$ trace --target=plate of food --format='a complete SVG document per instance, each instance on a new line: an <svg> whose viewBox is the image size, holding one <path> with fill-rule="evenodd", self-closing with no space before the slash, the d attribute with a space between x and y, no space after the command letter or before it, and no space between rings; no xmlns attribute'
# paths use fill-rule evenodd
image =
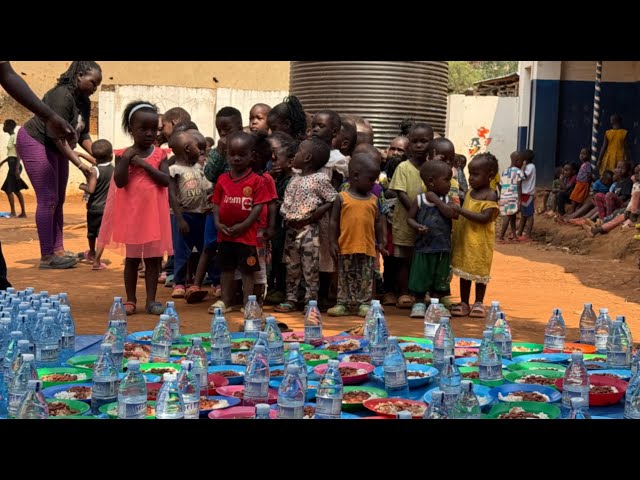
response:
<svg viewBox="0 0 640 480"><path fill-rule="evenodd" d="M41 390L46 399L69 400L79 400L86 403L91 403L91 395L92 383L78 383L76 384L65 384L52 386Z"/></svg>
<svg viewBox="0 0 640 480"><path fill-rule="evenodd" d="M238 385L244 383L244 376L246 368L245 366L235 365L217 365L208 367L208 374L215 374L224 377L229 381L229 385Z"/></svg>
<svg viewBox="0 0 640 480"><path fill-rule="evenodd" d="M565 373L566 367L562 365L551 363L533 362L515 362L506 367L511 371L534 370L540 370L555 371Z"/></svg>
<svg viewBox="0 0 640 480"><path fill-rule="evenodd" d="M150 345L152 340L153 332L152 330L148 331L140 331L129 334L126 338L127 341L142 344Z"/></svg>
<svg viewBox="0 0 640 480"><path fill-rule="evenodd" d="M349 411L358 410L363 408L363 402L370 399L389 397L387 393L384 389L372 387L356 386L346 386L343 390L342 410Z"/></svg>
<svg viewBox="0 0 640 480"><path fill-rule="evenodd" d="M454 356L457 358L473 357L477 357L478 355L479 349L477 348L463 347L458 347L454 348Z"/></svg>
<svg viewBox="0 0 640 480"><path fill-rule="evenodd" d="M207 415L209 419L255 419L255 407L251 406L237 406L219 410L213 410ZM277 414L275 410L270 410L269 416L273 419L277 418Z"/></svg>
<svg viewBox="0 0 640 480"><path fill-rule="evenodd" d="M210 412L214 410L224 409L236 406L242 401L238 398L234 397L220 396L200 396L200 417L207 417Z"/></svg>
<svg viewBox="0 0 640 480"><path fill-rule="evenodd" d="M231 339L231 349L233 352L242 351L247 351L251 350L254 344L255 344L256 338L243 338Z"/></svg>
<svg viewBox="0 0 640 480"><path fill-rule="evenodd" d="M374 369L374 365L363 362L340 362L338 367L340 371L341 377L345 385L358 384L367 380ZM322 364L317 366L313 369L313 373L321 377L325 372L327 368L327 364Z"/></svg>
<svg viewBox="0 0 640 480"><path fill-rule="evenodd" d="M335 352L336 354L347 353L353 353L357 352L363 348L368 344L367 340L363 339L346 338L348 339L332 342L324 345L324 349Z"/></svg>
<svg viewBox="0 0 640 480"><path fill-rule="evenodd" d="M203 343L210 343L211 337L210 332L205 332L203 333L199 333L184 335L181 336L179 342L176 343L182 343L191 345L193 337L194 338L199 337L201 338Z"/></svg>
<svg viewBox="0 0 640 480"><path fill-rule="evenodd" d="M70 366L76 368L81 368L89 370L93 370L93 367L97 359L98 355L78 355L80 356L75 356L68 359L66 363Z"/></svg>
<svg viewBox="0 0 640 480"><path fill-rule="evenodd" d="M602 354L584 354L583 358L585 365L588 370L600 370L607 369L606 359L606 355Z"/></svg>
<svg viewBox="0 0 640 480"><path fill-rule="evenodd" d="M589 402L589 406L601 406L614 405L618 403L624 398L628 383L620 379L607 376L601 376L596 374L589 377L590 385ZM563 378L557 378L555 385L559 390L562 390L563 384Z"/></svg>
<svg viewBox="0 0 640 480"><path fill-rule="evenodd" d="M127 361L130 359L134 359L138 360L142 363L146 363L149 362L151 353L151 346L149 345L132 342L125 342L124 347L123 358Z"/></svg>
<svg viewBox="0 0 640 480"><path fill-rule="evenodd" d="M178 365L171 363L140 363L140 369L141 373L146 374L151 374L159 376L161 382L163 377L164 373L174 373L177 375L181 369Z"/></svg>
<svg viewBox="0 0 640 480"><path fill-rule="evenodd" d="M426 411L428 404L422 401L410 400L402 398L378 398L376 399L370 399L363 402L363 406L374 413L378 416L382 416L395 418L400 411L410 411L413 419L421 419Z"/></svg>
<svg viewBox="0 0 640 480"><path fill-rule="evenodd" d="M629 381L632 375L631 370L627 369L601 369L597 370L593 370L588 372L590 376L594 375L610 377L615 378L626 381Z"/></svg>
<svg viewBox="0 0 640 480"><path fill-rule="evenodd" d="M41 368L37 369L38 378L43 381L43 388L64 384L84 383L92 380L93 371L85 368L61 367L55 367L53 368Z"/></svg>
<svg viewBox="0 0 640 480"><path fill-rule="evenodd" d="M470 357L466 357L456 358L455 360L455 364L460 367L478 367L478 357L476 356L472 356Z"/></svg>
<svg viewBox="0 0 640 480"><path fill-rule="evenodd" d="M461 374L462 379L471 381L475 384L480 384L479 375L479 367L458 367Z"/></svg>
<svg viewBox="0 0 640 480"><path fill-rule="evenodd" d="M410 389L422 387L434 379L438 374L438 370L432 366L416 364L407 365L407 373L408 385ZM378 366L373 371L373 375L384 384L384 366Z"/></svg>
<svg viewBox="0 0 640 480"><path fill-rule="evenodd" d="M564 353L570 354L575 351L580 351L584 354L593 354L597 351L595 345L584 344L578 343L565 343L564 348Z"/></svg>
<svg viewBox="0 0 640 480"><path fill-rule="evenodd" d="M454 346L457 348L479 348L483 339L475 338L455 338L455 342Z"/></svg>
<svg viewBox="0 0 640 480"><path fill-rule="evenodd" d="M371 361L372 359L370 354L366 353L346 353L338 355L338 360L341 362L357 362L372 363Z"/></svg>
<svg viewBox="0 0 640 480"><path fill-rule="evenodd" d="M90 409L90 405L87 403L79 400L67 399L50 398L46 399L49 410L49 416L55 418L82 415Z"/></svg>
<svg viewBox="0 0 640 480"><path fill-rule="evenodd" d="M542 353L545 345L533 343L519 342L512 342L512 357L517 357L529 354Z"/></svg>
<svg viewBox="0 0 640 480"><path fill-rule="evenodd" d="M560 392L553 388L541 385L517 384L505 384L491 389L491 394L501 402L537 402L552 403L561 400L561 396Z"/></svg>
<svg viewBox="0 0 640 480"><path fill-rule="evenodd" d="M399 342L416 343L426 345L433 349L433 344L432 340L426 338L418 337L413 337L401 336L403 337L398 337Z"/></svg>
<svg viewBox="0 0 640 480"><path fill-rule="evenodd" d="M282 333L283 341L286 342L296 342L303 343L304 341L304 331L292 331L294 332L290 332Z"/></svg>
<svg viewBox="0 0 640 480"><path fill-rule="evenodd" d="M170 352L170 356L175 356L182 357L186 356L188 351L192 344L182 343L178 344L172 344ZM202 344L203 349L208 353L211 351L210 344Z"/></svg>
<svg viewBox="0 0 640 480"><path fill-rule="evenodd" d="M561 364L568 362L571 357L569 354L561 353L538 353L534 354L530 354L522 355L517 357L517 363L524 362L551 363Z"/></svg>
<svg viewBox="0 0 640 480"><path fill-rule="evenodd" d="M519 384L544 385L549 387L556 388L555 383L556 379L564 377L564 373L562 372L551 370L523 370L521 371L512 371L505 374L505 379L512 383Z"/></svg>
<svg viewBox="0 0 640 480"><path fill-rule="evenodd" d="M240 399L242 401L244 394L244 385L227 385L229 386L221 387L217 388L217 392L219 396L231 397ZM269 388L268 393L268 399L266 403L273 404L277 401L278 391L272 388Z"/></svg>
<svg viewBox="0 0 640 480"><path fill-rule="evenodd" d="M335 359L338 355L335 351L329 350L319 349L315 349L309 351L301 352L308 366L316 366L320 364L327 363L331 359Z"/></svg>
<svg viewBox="0 0 640 480"><path fill-rule="evenodd" d="M478 399L480 407L491 404L495 399L491 392L491 388L483 385L474 384L473 389L474 393ZM428 405L432 400L432 394L440 391L439 387L434 387L426 392L423 397L423 399Z"/></svg>
<svg viewBox="0 0 640 480"><path fill-rule="evenodd" d="M99 408L100 413L108 415L109 418L116 419L118 418L117 402L113 402L108 404L104 405ZM146 414L145 419L155 419L156 412L155 407L155 401L147 401L147 410Z"/></svg>
<svg viewBox="0 0 640 480"><path fill-rule="evenodd" d="M405 353L404 356L407 364L411 364L432 365L433 363L433 354L419 353Z"/></svg>
<svg viewBox="0 0 640 480"><path fill-rule="evenodd" d="M399 345L403 353L432 353L433 349L432 345L424 344L413 342L408 342L406 343L400 343Z"/></svg>
<svg viewBox="0 0 640 480"><path fill-rule="evenodd" d="M494 405L488 413L488 417L494 419L557 419L560 415L560 409L556 406L550 403L534 402L523 402L514 403L504 402Z"/></svg>
<svg viewBox="0 0 640 480"><path fill-rule="evenodd" d="M248 351L244 351L240 352L241 351L237 352L232 352L231 355L231 363L235 365L246 365L246 363L249 353Z"/></svg>

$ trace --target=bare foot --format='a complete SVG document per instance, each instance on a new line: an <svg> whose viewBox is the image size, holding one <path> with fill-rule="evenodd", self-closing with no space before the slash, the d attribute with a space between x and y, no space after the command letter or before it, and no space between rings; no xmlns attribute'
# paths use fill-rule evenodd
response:
<svg viewBox="0 0 640 480"><path fill-rule="evenodd" d="M27 218L27 216L25 212L23 212L17 217L20 218Z"/></svg>

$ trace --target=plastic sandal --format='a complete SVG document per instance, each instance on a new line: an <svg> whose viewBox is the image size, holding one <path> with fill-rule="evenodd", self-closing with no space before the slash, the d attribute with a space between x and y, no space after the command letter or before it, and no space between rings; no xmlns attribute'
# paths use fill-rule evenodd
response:
<svg viewBox="0 0 640 480"><path fill-rule="evenodd" d="M396 304L397 308L406 309L408 309L412 307L415 302L414 298L408 295L403 295L398 298L398 300Z"/></svg>
<svg viewBox="0 0 640 480"><path fill-rule="evenodd" d="M125 311L127 315L132 315L136 313L136 308L137 308L135 303L131 301L125 301L123 304L125 308Z"/></svg>
<svg viewBox="0 0 640 480"><path fill-rule="evenodd" d="M484 305L482 303L476 302L471 306L471 310L469 314L470 317L477 318L486 318L486 309Z"/></svg>
<svg viewBox="0 0 640 480"><path fill-rule="evenodd" d="M92 270L96 271L103 270L107 268L107 266L105 263L101 262L100 263L98 266L94 265L92 266Z"/></svg>
<svg viewBox="0 0 640 480"><path fill-rule="evenodd" d="M217 308L221 308L224 314L228 311L229 311L226 307L226 306L222 300L220 300L209 306L208 311L209 314L213 314L215 309Z"/></svg>
<svg viewBox="0 0 640 480"><path fill-rule="evenodd" d="M384 295L381 303L386 306L395 305L397 302L397 298L395 294L390 292Z"/></svg>
<svg viewBox="0 0 640 480"><path fill-rule="evenodd" d="M370 306L368 305L362 304L364 305L360 305L358 311L358 316L365 318L367 315L370 309Z"/></svg>
<svg viewBox="0 0 640 480"><path fill-rule="evenodd" d="M414 304L409 315L410 318L423 318L425 314L426 310L426 305L423 303L419 302Z"/></svg>
<svg viewBox="0 0 640 480"><path fill-rule="evenodd" d="M470 310L469 306L465 303L460 303L451 305L450 310L452 316L461 317L468 316L470 312Z"/></svg>
<svg viewBox="0 0 640 480"><path fill-rule="evenodd" d="M348 316L351 314L345 305L338 304L333 307L329 308L327 312L329 316L335 317Z"/></svg>
<svg viewBox="0 0 640 480"><path fill-rule="evenodd" d="M161 315L164 311L164 306L159 302L152 302L146 309L147 313L154 315Z"/></svg>
<svg viewBox="0 0 640 480"><path fill-rule="evenodd" d="M184 298L185 296L186 290L184 286L182 285L176 285L173 290L172 293L172 298L177 299Z"/></svg>
<svg viewBox="0 0 640 480"><path fill-rule="evenodd" d="M195 303L199 303L205 299L207 295L207 291L202 289L198 286L192 285L186 291L184 297L187 303L191 304Z"/></svg>
<svg viewBox="0 0 640 480"><path fill-rule="evenodd" d="M278 304L274 307L274 311L281 313L288 313L292 312L296 310L295 306L290 303L286 302Z"/></svg>

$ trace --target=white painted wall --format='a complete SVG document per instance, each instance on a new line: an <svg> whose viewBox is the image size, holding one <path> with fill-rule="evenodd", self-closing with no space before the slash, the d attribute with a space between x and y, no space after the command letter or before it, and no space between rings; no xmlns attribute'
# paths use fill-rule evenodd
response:
<svg viewBox="0 0 640 480"><path fill-rule="evenodd" d="M453 142L457 153L463 154L470 160L472 156L470 150L473 146L472 138L477 138L481 148L477 153L489 151L497 157L501 170L510 166L510 155L517 147L518 107L519 97L478 96L450 95L446 137ZM484 128L490 130L486 137L491 139L487 146L485 139L478 136L478 129Z"/></svg>

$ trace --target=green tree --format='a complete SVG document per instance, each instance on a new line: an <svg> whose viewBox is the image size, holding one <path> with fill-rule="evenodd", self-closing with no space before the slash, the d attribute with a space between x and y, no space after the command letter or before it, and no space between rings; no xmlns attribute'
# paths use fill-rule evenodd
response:
<svg viewBox="0 0 640 480"><path fill-rule="evenodd" d="M449 61L449 93L464 93L467 89L472 88L474 82L491 78L503 76L517 71L518 61Z"/></svg>

